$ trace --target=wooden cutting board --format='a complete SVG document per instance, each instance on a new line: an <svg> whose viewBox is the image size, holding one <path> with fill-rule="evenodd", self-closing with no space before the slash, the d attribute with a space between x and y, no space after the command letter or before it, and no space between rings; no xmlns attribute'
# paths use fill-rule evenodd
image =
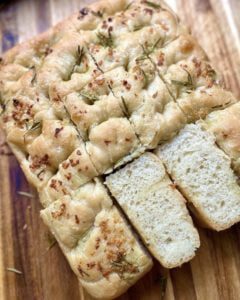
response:
<svg viewBox="0 0 240 300"><path fill-rule="evenodd" d="M39 217L40 205L35 191L28 185L16 160L4 143L4 136L0 131L0 300L61 300L92 299L87 295L83 293L57 245L53 243L52 239ZM219 233L199 228L201 239L201 247L196 256L191 262L169 272L160 268L157 263L152 271L120 298L122 300L132 299L137 300L161 300L164 292L165 279L167 276L167 287L165 293L165 299L170 300L220 300L234 300L240 299L240 225L235 225L229 230ZM169 4L173 6L184 22L190 26L192 31L208 54L213 64L223 75L226 85L230 89L240 98L240 0L168 0ZM93 1L89 0L20 0L16 1L0 1L0 48L2 52L16 44L46 29L72 12ZM14 268L21 271L21 275L7 269ZM22 195L21 191L31 193L32 197Z"/></svg>

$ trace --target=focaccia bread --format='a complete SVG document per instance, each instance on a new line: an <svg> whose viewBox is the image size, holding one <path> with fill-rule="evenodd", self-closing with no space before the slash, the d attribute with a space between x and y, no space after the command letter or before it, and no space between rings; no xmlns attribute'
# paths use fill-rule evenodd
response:
<svg viewBox="0 0 240 300"><path fill-rule="evenodd" d="M111 299L116 297L125 291L128 287L132 285L150 269L152 265L152 261L131 230L125 219L112 202L104 186L98 179L82 186L71 195L67 195L60 198L41 211L41 216L56 238L71 266L71 267L78 277L83 287L85 287L90 294L97 298Z"/></svg>
<svg viewBox="0 0 240 300"><path fill-rule="evenodd" d="M237 102L233 95L222 87L220 78L209 62L205 53L171 9L162 0L102 0L94 4L82 8L74 15L30 41L18 45L4 54L0 61L0 122L5 131L8 143L16 156L28 180L37 188L44 209L41 214L44 220L56 237L72 268L82 283L93 296L110 298L121 294L150 268L151 261L127 225L125 220L109 199L105 190L106 200L95 200L98 194L93 186L102 186L95 178L102 176L142 155L147 150L151 150L175 137L186 124L205 118L209 113L230 107ZM102 224L106 224L109 236L104 239L97 252L93 252L94 241L103 237ZM123 248L123 254L118 257L110 242L115 239L117 235ZM107 255L113 251L114 258L110 259ZM85 196L86 191L97 195ZM91 260L96 255L96 266ZM82 224L81 219L86 217L86 223ZM127 248L133 243L133 250Z"/></svg>

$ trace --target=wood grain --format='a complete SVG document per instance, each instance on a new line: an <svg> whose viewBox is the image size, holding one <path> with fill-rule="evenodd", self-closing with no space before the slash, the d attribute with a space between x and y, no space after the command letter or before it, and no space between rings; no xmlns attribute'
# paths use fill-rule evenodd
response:
<svg viewBox="0 0 240 300"><path fill-rule="evenodd" d="M36 193L27 183L16 161L5 144L2 132L0 132L0 294L0 300L66 300L92 300L79 286L77 281L70 269L57 245L48 249L51 243L48 232L39 217L40 206ZM162 300L164 277L168 277L165 299L170 300L238 300L240 293L240 225L236 225L224 232L218 233L200 229L201 245L196 257L190 263L169 272L163 269L156 263L153 270L128 291L120 300L134 299L141 300ZM240 98L240 0L167 0L176 9L181 18L190 28L208 54L215 67L222 73L226 86L234 92L236 96ZM86 4L94 1L88 0L38 0L34 1L21 0L0 2L0 52L5 51L18 42L25 40L49 27ZM32 198L19 195L18 191L26 191L32 194ZM7 268L15 268L21 271L21 275L8 271Z"/></svg>

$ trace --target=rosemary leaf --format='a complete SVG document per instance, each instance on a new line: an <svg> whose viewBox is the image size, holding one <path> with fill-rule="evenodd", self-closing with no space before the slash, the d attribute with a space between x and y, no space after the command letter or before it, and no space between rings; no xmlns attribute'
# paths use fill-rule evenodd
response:
<svg viewBox="0 0 240 300"><path fill-rule="evenodd" d="M36 75L36 70L35 66L32 66L31 68L33 71L33 76L31 80L31 85L35 85L33 84L35 83L37 74Z"/></svg>
<svg viewBox="0 0 240 300"><path fill-rule="evenodd" d="M108 36L105 35L99 32L97 34L98 41L101 46L106 47L112 47L113 45L113 40L112 36L110 32L108 32Z"/></svg>
<svg viewBox="0 0 240 300"><path fill-rule="evenodd" d="M94 57L90 51L88 51L88 52L92 59L98 70L102 73L104 73L103 70L102 70L97 62L96 58Z"/></svg>
<svg viewBox="0 0 240 300"><path fill-rule="evenodd" d="M35 122L37 123L33 123L33 125L29 128L27 133L33 132L34 131L38 129L41 129L42 125L42 122Z"/></svg>
<svg viewBox="0 0 240 300"><path fill-rule="evenodd" d="M29 197L27 198L32 198L35 196L32 194L27 192L21 191L17 191L18 194L22 196Z"/></svg>
<svg viewBox="0 0 240 300"><path fill-rule="evenodd" d="M133 31L137 31L143 28L143 26L141 25L135 25L133 29Z"/></svg>
<svg viewBox="0 0 240 300"><path fill-rule="evenodd" d="M0 108L2 109L0 113L0 117L1 116L5 113L7 104L8 104L10 100L8 100L5 104L2 98L1 97L1 93L0 95Z"/></svg>
<svg viewBox="0 0 240 300"><path fill-rule="evenodd" d="M84 51L84 47L82 47L79 45L78 44L77 53L77 58L76 65L80 65L85 54Z"/></svg>
<svg viewBox="0 0 240 300"><path fill-rule="evenodd" d="M157 9L160 9L162 7L160 5L150 1L145 1L145 4L149 6L150 7Z"/></svg>
<svg viewBox="0 0 240 300"><path fill-rule="evenodd" d="M187 81L181 81L175 80L171 80L171 83L180 87L190 87L191 85L192 84Z"/></svg>
<svg viewBox="0 0 240 300"><path fill-rule="evenodd" d="M7 271L17 273L15 274L22 275L22 272L19 270L15 268L7 267L9 268L6 268Z"/></svg>
<svg viewBox="0 0 240 300"><path fill-rule="evenodd" d="M232 103L231 102L231 101L226 102L228 103L213 106L210 108L215 109L219 109L227 106Z"/></svg>
<svg viewBox="0 0 240 300"><path fill-rule="evenodd" d="M141 70L144 77L144 84L143 88L146 88L148 86L149 80L149 79L146 73L142 68Z"/></svg>
<svg viewBox="0 0 240 300"><path fill-rule="evenodd" d="M131 2L126 6L125 11L127 10L132 6L133 2L134 1Z"/></svg>
<svg viewBox="0 0 240 300"><path fill-rule="evenodd" d="M54 246L58 243L57 242L54 236L49 232L47 232L46 237L48 244L49 244L46 250L43 254L44 255Z"/></svg>
<svg viewBox="0 0 240 300"><path fill-rule="evenodd" d="M142 61L140 60L150 59L150 57L149 57L155 50L161 40L161 36L152 46L146 47L143 45L142 44L140 45L143 51L143 55L136 59L136 61Z"/></svg>
<svg viewBox="0 0 240 300"><path fill-rule="evenodd" d="M81 96L93 102L98 101L99 99L97 96L89 92L85 91L82 91L78 94Z"/></svg>
<svg viewBox="0 0 240 300"><path fill-rule="evenodd" d="M187 81L181 81L175 80L171 80L172 84L176 85L180 87L186 87L188 88L188 92L189 94L189 90L193 90L194 88L193 81L191 75L188 70L184 68L183 70L186 72L188 77L187 76Z"/></svg>
<svg viewBox="0 0 240 300"><path fill-rule="evenodd" d="M162 298L164 298L164 296L166 292L167 282L167 278L163 276L161 276L159 280L159 282L161 293Z"/></svg>
<svg viewBox="0 0 240 300"><path fill-rule="evenodd" d="M123 112L128 119L130 117L130 113L129 113L127 105L124 97L122 95L121 98L123 106Z"/></svg>
<svg viewBox="0 0 240 300"><path fill-rule="evenodd" d="M92 14L96 17L103 18L103 11L98 11L94 12L96 11L91 11Z"/></svg>

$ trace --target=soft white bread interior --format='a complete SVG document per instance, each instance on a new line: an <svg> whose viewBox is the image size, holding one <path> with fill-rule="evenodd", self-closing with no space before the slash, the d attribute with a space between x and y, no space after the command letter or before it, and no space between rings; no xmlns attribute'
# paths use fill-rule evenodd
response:
<svg viewBox="0 0 240 300"><path fill-rule="evenodd" d="M44 222L49 228L54 235L68 260L71 267L79 279L81 284L93 297L101 299L110 299L115 298L124 292L149 270L152 265L152 260L149 255L140 243L122 215L117 208L113 205L105 187L99 180L88 183L79 188L73 196L64 196L53 202L48 207L41 211L41 216Z"/></svg>
<svg viewBox="0 0 240 300"><path fill-rule="evenodd" d="M227 228L240 220L240 189L237 183L237 178L231 168L229 157L221 150L216 146L214 136L209 132L203 130L200 125L191 124L186 126L173 140L159 147L156 152L158 156L162 159L172 177L181 191L192 205L207 226L219 231Z"/></svg>
<svg viewBox="0 0 240 300"><path fill-rule="evenodd" d="M142 238L145 244L151 252L161 263L165 267L170 268L178 266L191 259L194 255L196 250L200 245L198 233L193 224L185 205L185 201L182 195L177 190L167 174L163 165L159 158L152 153L146 152L140 157L123 168L108 176L105 182L111 192L128 216Z"/></svg>

